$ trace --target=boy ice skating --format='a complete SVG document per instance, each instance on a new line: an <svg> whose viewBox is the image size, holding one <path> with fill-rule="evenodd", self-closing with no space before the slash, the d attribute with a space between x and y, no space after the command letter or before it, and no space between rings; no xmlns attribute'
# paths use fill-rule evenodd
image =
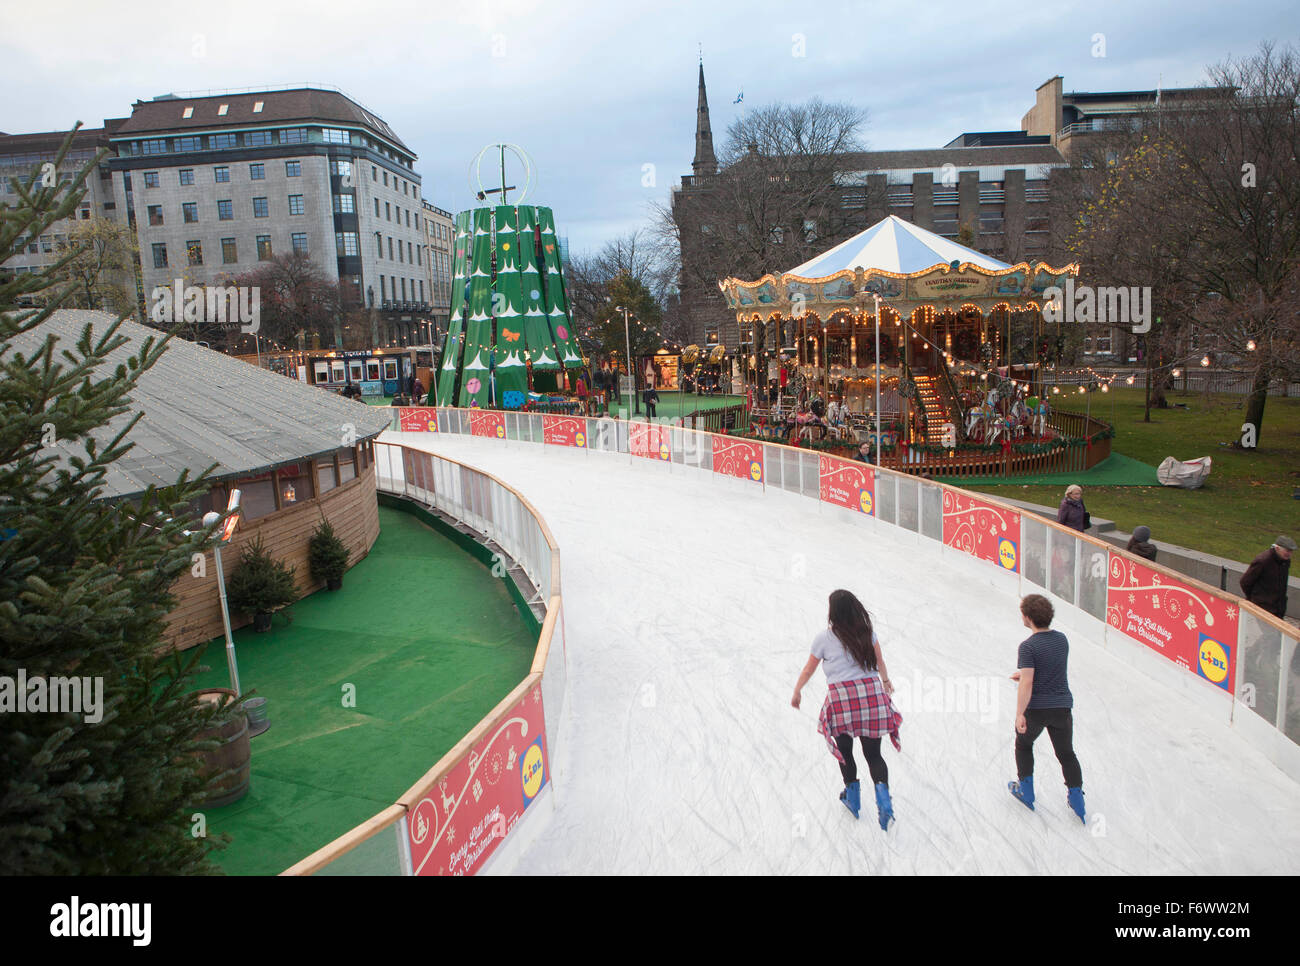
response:
<svg viewBox="0 0 1300 966"><path fill-rule="evenodd" d="M865 608L850 591L835 590L829 597L828 628L817 635L812 645L811 654L800 675L791 702L796 709L800 707L802 689L822 661L829 690L819 718L819 729L839 763L846 788L839 797L856 819L860 815L861 795L853 753L853 737L859 736L875 790L879 824L886 831L894 818L888 786L888 768L881 754L881 739L888 734L896 749L900 749L899 728L902 719L888 695L893 691L878 641Z"/></svg>
<svg viewBox="0 0 1300 966"><path fill-rule="evenodd" d="M1067 803L1081 820L1086 822L1080 765L1072 747L1072 697L1067 680L1068 640L1058 631L1049 630L1055 612L1049 600L1042 595L1031 594L1022 599L1020 607L1023 623L1034 633L1019 645L1018 669L1010 678L1019 682L1016 716L1015 758L1019 780L1007 783L1011 794L1032 810L1034 805L1033 769L1033 743L1043 730L1047 730L1067 786Z"/></svg>

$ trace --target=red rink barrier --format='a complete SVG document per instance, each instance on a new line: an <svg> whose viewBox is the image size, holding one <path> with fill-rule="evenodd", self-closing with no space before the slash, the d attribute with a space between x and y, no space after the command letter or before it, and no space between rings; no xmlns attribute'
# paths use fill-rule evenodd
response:
<svg viewBox="0 0 1300 966"><path fill-rule="evenodd" d="M713 436L712 465L713 471L718 474L762 482L764 477L763 451L760 444L745 440L739 440L721 436Z"/></svg>
<svg viewBox="0 0 1300 966"><path fill-rule="evenodd" d="M862 512L868 515L874 515L874 468L865 464L823 455L819 459L819 497L821 501Z"/></svg>
<svg viewBox="0 0 1300 966"><path fill-rule="evenodd" d="M989 503L945 487L943 494L943 543L983 560L995 563L1008 571L1019 572L1020 526L1020 513L1007 507Z"/></svg>

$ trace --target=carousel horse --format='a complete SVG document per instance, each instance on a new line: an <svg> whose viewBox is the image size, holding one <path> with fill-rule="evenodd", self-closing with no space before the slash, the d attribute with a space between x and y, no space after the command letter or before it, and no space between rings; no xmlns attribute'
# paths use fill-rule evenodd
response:
<svg viewBox="0 0 1300 966"><path fill-rule="evenodd" d="M1049 408L1045 399L1040 399L1036 407L1032 416L1033 434L1038 437L1046 437L1048 429L1048 422Z"/></svg>

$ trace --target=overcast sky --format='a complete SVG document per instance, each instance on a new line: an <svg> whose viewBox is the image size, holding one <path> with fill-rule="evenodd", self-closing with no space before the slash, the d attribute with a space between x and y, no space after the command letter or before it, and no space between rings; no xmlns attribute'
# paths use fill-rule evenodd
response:
<svg viewBox="0 0 1300 966"><path fill-rule="evenodd" d="M651 203L665 200L693 158L698 50L702 47L716 145L740 111L774 101L802 101L814 96L856 103L869 111L865 138L872 149L938 148L963 131L1018 129L1039 85L1059 72L1068 91L1136 90L1199 84L1206 65L1253 53L1267 37L1293 43L1300 35L1300 8L1291 0L1260 0L1247 6L1195 0L1180 2L937 3L735 2L655 3L527 0L287 3L271 0L174 5L163 2L65 0L60 3L9 3L0 19L0 57L7 96L0 108L0 130L11 133L52 130L129 114L132 102L161 94L310 82L337 87L384 118L417 154L426 199L453 212L472 206L468 165L482 145L505 140L523 145L538 167L529 201L554 207L558 229L575 250L587 250L647 222ZM653 165L654 185L644 186L646 165Z"/></svg>

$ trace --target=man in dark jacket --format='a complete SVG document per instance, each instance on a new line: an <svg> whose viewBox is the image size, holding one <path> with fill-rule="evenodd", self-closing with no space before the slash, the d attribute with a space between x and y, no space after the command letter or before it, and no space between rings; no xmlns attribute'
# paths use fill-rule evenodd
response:
<svg viewBox="0 0 1300 966"><path fill-rule="evenodd" d="M1287 536L1279 536L1271 547L1257 556L1240 579L1240 585L1246 599L1282 619L1286 613L1289 570L1292 553L1297 547L1296 542Z"/></svg>

